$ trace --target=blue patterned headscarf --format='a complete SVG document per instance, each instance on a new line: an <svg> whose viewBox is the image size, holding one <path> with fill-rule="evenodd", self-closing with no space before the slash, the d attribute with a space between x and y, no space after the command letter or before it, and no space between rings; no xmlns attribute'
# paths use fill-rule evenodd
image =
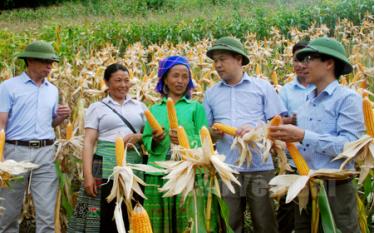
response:
<svg viewBox="0 0 375 233"><path fill-rule="evenodd" d="M183 65L187 67L189 76L189 84L188 82L186 97L190 99L191 93L191 91L194 87L193 81L192 81L190 69L190 65L188 61L185 57L179 56L171 56L159 61L158 77L159 79L157 85L155 89L158 92L163 95L165 95L164 90L164 81L163 79L165 75L170 69L176 65Z"/></svg>

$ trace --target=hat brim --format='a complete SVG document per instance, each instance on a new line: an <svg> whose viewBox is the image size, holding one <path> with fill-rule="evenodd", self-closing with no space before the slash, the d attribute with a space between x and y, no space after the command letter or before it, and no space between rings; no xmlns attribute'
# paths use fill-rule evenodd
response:
<svg viewBox="0 0 375 233"><path fill-rule="evenodd" d="M213 59L213 53L216 51L227 51L236 53L240 55L242 55L243 59L242 62L242 66L249 64L250 60L246 54L242 51L241 50L231 46L224 46L219 45L209 48L206 54L209 58Z"/></svg>
<svg viewBox="0 0 375 233"><path fill-rule="evenodd" d="M59 57L52 53L47 53L31 52L22 52L16 57L20 59L31 58L35 58L39 59L50 60L55 62L59 62Z"/></svg>
<svg viewBox="0 0 375 233"><path fill-rule="evenodd" d="M342 62L343 62L344 66L342 71L341 74L343 75L351 73L353 70L353 68L348 59L343 54L339 53L336 51L326 47L318 46L313 46L309 45L309 46L305 48L300 50L296 52L296 57L298 60L302 60L308 55L314 53L324 54L332 57L337 59Z"/></svg>

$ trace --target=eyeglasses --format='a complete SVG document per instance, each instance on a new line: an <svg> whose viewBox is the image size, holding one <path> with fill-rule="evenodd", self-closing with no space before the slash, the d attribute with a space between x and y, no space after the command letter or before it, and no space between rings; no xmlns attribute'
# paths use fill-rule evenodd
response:
<svg viewBox="0 0 375 233"><path fill-rule="evenodd" d="M308 55L303 58L304 59L302 59L298 61L304 64L307 64L311 61L315 59L319 59L322 57L318 54L310 54L312 55Z"/></svg>
<svg viewBox="0 0 375 233"><path fill-rule="evenodd" d="M47 64L51 64L55 61L46 59L33 58L34 60L40 63Z"/></svg>

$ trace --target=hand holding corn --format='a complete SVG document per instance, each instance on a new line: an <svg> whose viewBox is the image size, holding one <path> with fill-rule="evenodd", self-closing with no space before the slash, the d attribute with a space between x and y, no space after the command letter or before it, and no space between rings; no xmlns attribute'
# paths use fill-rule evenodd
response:
<svg viewBox="0 0 375 233"><path fill-rule="evenodd" d="M290 125L270 126L269 129L269 137L274 140L280 140L286 142L298 142L303 140L304 138L304 130L293 125L288 124Z"/></svg>
<svg viewBox="0 0 375 233"><path fill-rule="evenodd" d="M169 134L171 141L173 144L177 145L179 144L177 132L177 129L170 129Z"/></svg>

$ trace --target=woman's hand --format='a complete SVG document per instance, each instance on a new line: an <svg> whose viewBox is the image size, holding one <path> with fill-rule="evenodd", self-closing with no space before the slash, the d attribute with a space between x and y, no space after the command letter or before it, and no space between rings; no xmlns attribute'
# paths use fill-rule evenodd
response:
<svg viewBox="0 0 375 233"><path fill-rule="evenodd" d="M178 145L179 143L178 139L177 130L175 129L170 129L169 134L171 141L173 144Z"/></svg>
<svg viewBox="0 0 375 233"><path fill-rule="evenodd" d="M152 138L153 142L158 143L160 143L165 137L164 129L163 132L158 132L158 130L153 130L152 133Z"/></svg>
<svg viewBox="0 0 375 233"><path fill-rule="evenodd" d="M89 196L96 197L97 191L96 183L95 179L91 173L90 175L88 175L84 176L84 185L85 191Z"/></svg>
<svg viewBox="0 0 375 233"><path fill-rule="evenodd" d="M124 144L124 145L131 144L136 145L137 143L142 141L142 134L138 133L136 134L132 133L127 135L123 138Z"/></svg>

